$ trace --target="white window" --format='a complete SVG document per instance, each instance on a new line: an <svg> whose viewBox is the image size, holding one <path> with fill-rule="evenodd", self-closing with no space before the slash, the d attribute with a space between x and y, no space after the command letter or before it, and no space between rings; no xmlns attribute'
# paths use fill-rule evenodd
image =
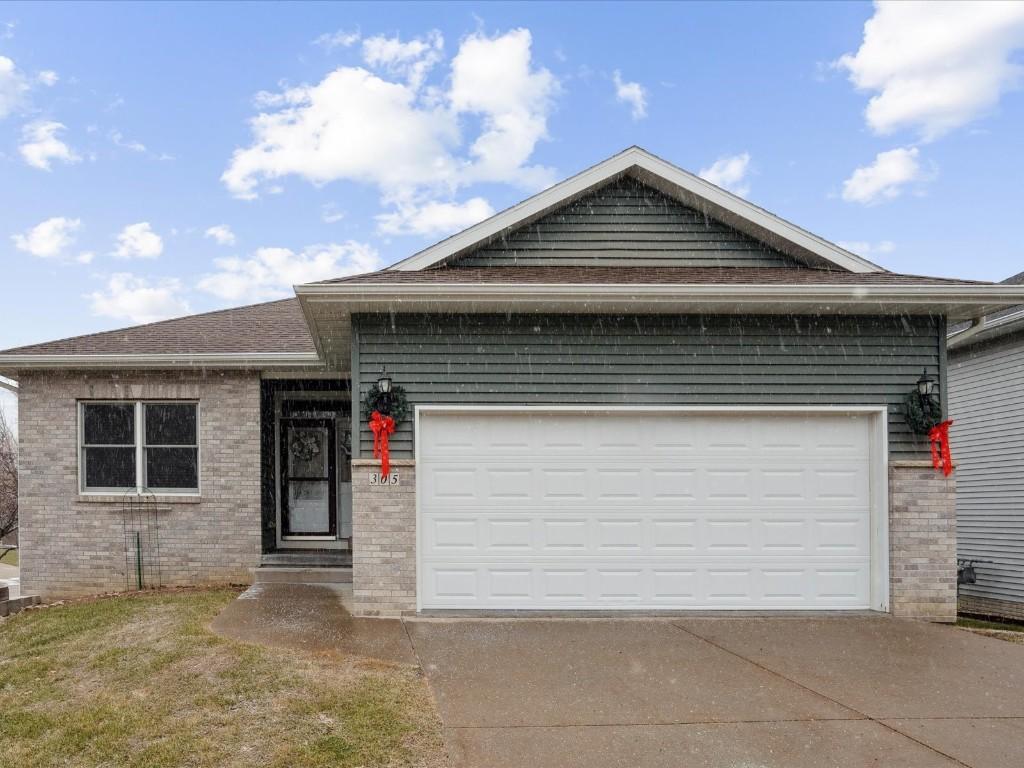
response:
<svg viewBox="0 0 1024 768"><path fill-rule="evenodd" d="M150 492L159 493L199 493L198 452L199 411L197 402L88 401L80 403L80 487L83 492L100 493Z"/></svg>

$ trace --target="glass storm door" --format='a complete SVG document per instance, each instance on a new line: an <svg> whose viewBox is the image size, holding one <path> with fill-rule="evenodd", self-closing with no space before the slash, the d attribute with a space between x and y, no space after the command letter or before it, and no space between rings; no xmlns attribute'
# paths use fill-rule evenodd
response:
<svg viewBox="0 0 1024 768"><path fill-rule="evenodd" d="M291 419L282 421L280 454L282 458L281 477L282 531L284 537L337 537L336 490L335 427L333 419Z"/></svg>

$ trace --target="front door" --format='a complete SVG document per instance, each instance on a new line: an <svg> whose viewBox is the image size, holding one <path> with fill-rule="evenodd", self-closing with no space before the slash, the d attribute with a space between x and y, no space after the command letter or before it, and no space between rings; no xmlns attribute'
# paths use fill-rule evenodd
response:
<svg viewBox="0 0 1024 768"><path fill-rule="evenodd" d="M333 419L284 419L281 425L281 491L282 533L285 538L333 538L337 537L336 489L335 423Z"/></svg>

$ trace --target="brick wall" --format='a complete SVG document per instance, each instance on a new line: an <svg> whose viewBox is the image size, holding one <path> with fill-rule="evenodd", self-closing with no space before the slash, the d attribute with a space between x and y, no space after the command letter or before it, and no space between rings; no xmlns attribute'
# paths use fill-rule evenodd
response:
<svg viewBox="0 0 1024 768"><path fill-rule="evenodd" d="M160 502L156 532L151 521L142 528L146 576L152 583L158 570L163 585L251 581L250 568L258 565L260 554L260 420L259 373L232 372L122 372L81 373L27 373L19 376L21 590L49 599L134 588L134 554L126 562L122 497L82 498L78 490L77 401L81 399L188 399L200 402L200 498L185 502Z"/></svg>
<svg viewBox="0 0 1024 768"><path fill-rule="evenodd" d="M943 621L955 621L957 608L956 555L955 475L946 478L927 461L892 462L889 467L890 521L890 610L895 616Z"/></svg>
<svg viewBox="0 0 1024 768"><path fill-rule="evenodd" d="M367 616L396 616L416 610L416 505L415 461L410 459L392 461L392 471L399 474L399 485L370 486L371 474L379 470L379 460L352 460L353 496L353 601L355 614Z"/></svg>

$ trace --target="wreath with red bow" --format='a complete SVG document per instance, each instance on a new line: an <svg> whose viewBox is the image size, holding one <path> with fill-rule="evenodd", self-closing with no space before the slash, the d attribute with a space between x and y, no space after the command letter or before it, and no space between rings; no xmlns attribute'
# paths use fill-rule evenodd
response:
<svg viewBox="0 0 1024 768"><path fill-rule="evenodd" d="M947 476L953 471L949 434L949 427L953 424L952 420L943 420L942 406L938 400L930 397L921 398L915 391L906 397L906 421L911 430L917 434L928 436L933 466Z"/></svg>
<svg viewBox="0 0 1024 768"><path fill-rule="evenodd" d="M390 407L389 414L397 425L409 417L410 408L405 390L401 385L393 385L390 392ZM369 419L374 412L381 412L380 406L384 396L375 382L369 389L363 401L363 419Z"/></svg>
<svg viewBox="0 0 1024 768"><path fill-rule="evenodd" d="M932 429L943 421L943 417L941 405L936 399L929 397L922 398L918 393L912 391L906 398L905 407L907 424L914 433L921 435L928 435Z"/></svg>
<svg viewBox="0 0 1024 768"><path fill-rule="evenodd" d="M409 407L404 388L394 385L386 396L376 384L372 384L363 403L364 414L374 438L373 457L381 460L381 472L386 478L390 473L390 462L389 439L395 431L397 425L408 416ZM387 415L381 409L382 405L387 405Z"/></svg>

